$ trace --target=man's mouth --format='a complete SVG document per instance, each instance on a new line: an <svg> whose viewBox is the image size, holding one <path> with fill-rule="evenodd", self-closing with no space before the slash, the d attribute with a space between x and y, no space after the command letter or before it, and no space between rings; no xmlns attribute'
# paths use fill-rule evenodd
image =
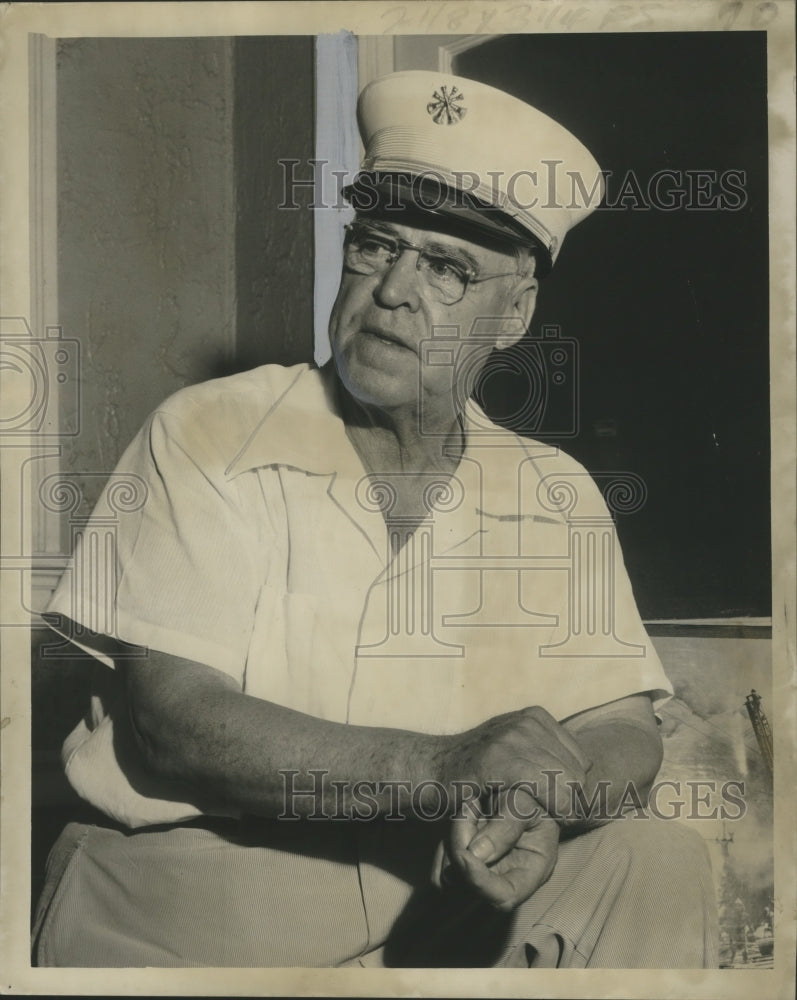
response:
<svg viewBox="0 0 797 1000"><path fill-rule="evenodd" d="M385 344L395 347L403 348L409 350L413 350L412 346L399 336L393 332L383 328L372 326L365 326L360 329L367 335Z"/></svg>

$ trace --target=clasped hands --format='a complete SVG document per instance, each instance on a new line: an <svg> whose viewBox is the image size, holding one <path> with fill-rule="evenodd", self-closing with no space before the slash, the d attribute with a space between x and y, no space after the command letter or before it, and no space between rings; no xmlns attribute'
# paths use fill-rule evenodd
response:
<svg viewBox="0 0 797 1000"><path fill-rule="evenodd" d="M433 865L432 882L443 890L452 882L462 882L500 911L509 912L530 897L549 878L557 860L561 819L570 815L572 782L583 786L591 763L572 736L543 708L533 707L492 718L471 730L448 738L443 771L448 781L480 790L462 804L450 822L447 839L438 845Z"/></svg>

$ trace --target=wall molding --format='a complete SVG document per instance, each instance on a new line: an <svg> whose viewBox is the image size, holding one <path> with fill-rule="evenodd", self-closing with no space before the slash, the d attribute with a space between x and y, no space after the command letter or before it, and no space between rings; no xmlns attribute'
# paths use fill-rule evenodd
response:
<svg viewBox="0 0 797 1000"><path fill-rule="evenodd" d="M57 153L57 116L56 39L33 33L29 38L29 161L30 179L29 222L30 244L30 326L34 341L42 339L58 326ZM47 429L47 449L39 450L35 436L31 441L31 457L37 460L28 464L31 529L31 553L59 554L62 550L64 529L63 518L33 499L38 496L37 482L60 471L61 446L53 446L53 431ZM56 415L57 424L54 437L57 441L60 419L58 381L50 377L47 387L47 413Z"/></svg>
<svg viewBox="0 0 797 1000"><path fill-rule="evenodd" d="M393 72L395 67L394 40L391 35L385 36L363 36L357 38L358 47L357 62L359 90L376 78Z"/></svg>
<svg viewBox="0 0 797 1000"><path fill-rule="evenodd" d="M318 35L316 44L316 198L323 194L324 206L314 212L315 265L314 288L314 359L320 367L331 357L328 333L328 322L339 285L342 261L343 226L353 218L355 212L337 196L340 180L334 172L346 171L345 183L357 174L361 157L361 148L355 112L359 86L360 47L357 37L350 33L342 32L336 35ZM377 46L369 56L369 61L376 66L383 50Z"/></svg>
<svg viewBox="0 0 797 1000"><path fill-rule="evenodd" d="M459 55L486 42L503 36L497 35L467 35L455 37L451 42L441 45L438 49L438 68L440 72L447 73L453 72L453 60Z"/></svg>

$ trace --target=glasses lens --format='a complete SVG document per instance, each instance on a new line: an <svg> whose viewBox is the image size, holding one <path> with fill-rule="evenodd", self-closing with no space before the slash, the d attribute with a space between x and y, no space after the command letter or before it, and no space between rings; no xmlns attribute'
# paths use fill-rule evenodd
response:
<svg viewBox="0 0 797 1000"><path fill-rule="evenodd" d="M413 249L418 249L369 226L353 224L346 228L345 251L345 267L359 274L369 275L386 270L399 258L403 246ZM419 250L417 268L428 291L429 297L444 304L454 304L463 297L469 278L469 269L461 260L439 253Z"/></svg>
<svg viewBox="0 0 797 1000"><path fill-rule="evenodd" d="M418 268L425 280L441 302L448 304L453 304L463 297L468 279L468 272L464 265L453 259L441 255L422 252L419 257Z"/></svg>
<svg viewBox="0 0 797 1000"><path fill-rule="evenodd" d="M390 265L398 254L398 244L389 237L370 229L363 227L352 226L347 231L347 236L345 246L345 263L351 269L364 274L371 274Z"/></svg>

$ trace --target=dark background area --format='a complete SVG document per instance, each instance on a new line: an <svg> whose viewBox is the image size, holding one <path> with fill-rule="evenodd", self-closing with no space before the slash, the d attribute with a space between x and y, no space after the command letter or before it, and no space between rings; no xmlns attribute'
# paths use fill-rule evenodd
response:
<svg viewBox="0 0 797 1000"><path fill-rule="evenodd" d="M618 532L643 619L768 616L770 612L769 424L766 43L765 33L697 33L503 36L457 56L454 72L497 86L534 105L573 131L610 175L606 201L617 202L629 171L639 180L644 197L649 180L662 170L688 171L744 171L746 203L740 210L639 208L633 196L617 209L602 208L568 235L553 273L542 282L531 336L541 337L544 326L558 326L561 338L578 342L577 434L572 435L572 394L549 387L547 404L516 430L557 443L593 472L626 471L642 477L648 489L643 509L618 518ZM495 415L517 413L527 390L522 376L501 375L484 385L486 407ZM537 353L550 372L550 346Z"/></svg>

